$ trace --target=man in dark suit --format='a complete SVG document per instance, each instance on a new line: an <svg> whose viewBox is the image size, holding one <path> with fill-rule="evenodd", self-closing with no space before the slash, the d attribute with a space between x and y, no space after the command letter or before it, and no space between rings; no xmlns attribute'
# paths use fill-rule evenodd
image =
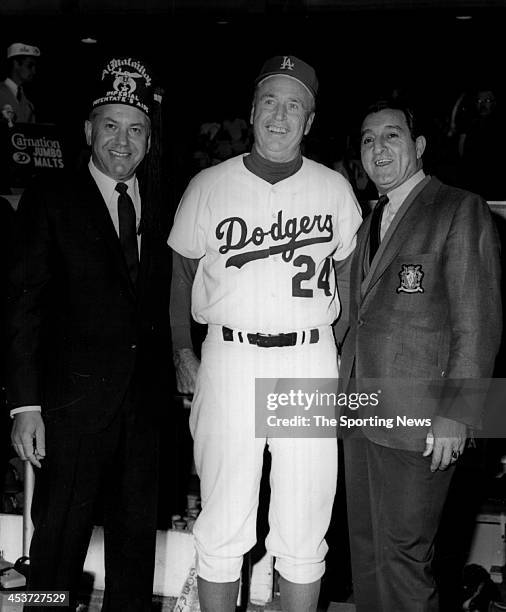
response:
<svg viewBox="0 0 506 612"><path fill-rule="evenodd" d="M103 504L106 583L103 610L150 611L155 553L157 490L157 409L166 402L168 335L168 298L166 289L170 281L168 248L154 211L157 204L154 186L139 184L135 174L156 135L150 119L154 103L151 73L142 63L131 58L114 59L102 71L102 80L85 127L86 141L91 147L91 160L85 170L55 184L41 184L24 193L18 209L18 247L10 275L11 287L8 326L10 340L8 397L13 418L12 442L20 457L37 467L32 516L35 528L30 551L30 590L69 590L74 606L90 537L97 498Z"/></svg>
<svg viewBox="0 0 506 612"><path fill-rule="evenodd" d="M343 391L361 391L367 388L367 379L375 379L373 386L380 400L343 415L347 424L352 419L364 419L352 427L343 426L348 513L356 612L434 612L439 609L431 567L434 539L455 463L464 449L468 429L479 427L481 411L478 401L467 402L462 390L470 380L491 377L501 335L501 306L498 238L486 203L478 196L446 185L422 172L422 157L426 143L410 110L385 101L370 108L364 119L361 132L361 156L364 167L382 197L360 229L351 268L349 330L342 347L341 382ZM405 418L419 418L418 426L408 423Z"/></svg>

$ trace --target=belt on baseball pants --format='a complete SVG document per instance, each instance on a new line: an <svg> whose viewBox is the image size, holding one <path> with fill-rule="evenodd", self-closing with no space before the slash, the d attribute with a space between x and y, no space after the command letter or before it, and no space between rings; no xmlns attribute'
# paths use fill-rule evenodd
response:
<svg viewBox="0 0 506 612"><path fill-rule="evenodd" d="M306 343L313 344L318 343L319 339L319 329L313 329L301 331L276 334L254 333L243 332L231 329L224 326L222 328L223 340L232 342L235 341L242 343L246 341L250 344L260 347L280 347L293 346Z"/></svg>

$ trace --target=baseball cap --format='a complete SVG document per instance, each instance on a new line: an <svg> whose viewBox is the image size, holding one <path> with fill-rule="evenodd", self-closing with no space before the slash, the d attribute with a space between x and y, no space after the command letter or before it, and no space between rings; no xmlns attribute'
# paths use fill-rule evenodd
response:
<svg viewBox="0 0 506 612"><path fill-rule="evenodd" d="M318 82L315 71L309 64L292 55L287 55L283 56L275 56L267 60L264 64L258 76L255 81L255 86L270 76L281 75L289 77L298 81L309 90L309 91L315 98L318 90Z"/></svg>
<svg viewBox="0 0 506 612"><path fill-rule="evenodd" d="M125 104L138 108L150 117L154 99L153 76L148 66L140 60L130 57L111 58L104 66L101 73L100 83L98 84L92 105L93 108L108 104Z"/></svg>
<svg viewBox="0 0 506 612"><path fill-rule="evenodd" d="M11 57L23 55L28 56L39 57L41 53L40 52L39 48L34 46L23 43L12 43L7 49L7 59L11 58Z"/></svg>

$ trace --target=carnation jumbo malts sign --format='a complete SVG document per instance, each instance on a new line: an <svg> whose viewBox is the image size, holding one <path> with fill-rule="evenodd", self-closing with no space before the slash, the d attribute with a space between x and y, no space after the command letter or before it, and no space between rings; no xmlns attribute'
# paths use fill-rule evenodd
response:
<svg viewBox="0 0 506 612"><path fill-rule="evenodd" d="M57 127L52 124L17 124L8 131L6 144L8 165L11 176L11 186L23 186L34 175L51 171L60 171L64 169L64 160L62 140L57 131Z"/></svg>

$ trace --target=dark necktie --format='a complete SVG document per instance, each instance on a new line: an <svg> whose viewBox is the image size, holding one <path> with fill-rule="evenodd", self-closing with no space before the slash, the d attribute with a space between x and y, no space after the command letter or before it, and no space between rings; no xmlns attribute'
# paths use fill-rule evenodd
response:
<svg viewBox="0 0 506 612"><path fill-rule="evenodd" d="M389 201L388 196L382 195L378 200L372 213L370 229L369 246L369 263L371 263L379 247L381 240L381 222L384 208Z"/></svg>
<svg viewBox="0 0 506 612"><path fill-rule="evenodd" d="M118 201L119 236L131 280L135 285L137 278L139 263L136 227L136 220L135 209L132 200L127 192L128 187L125 183L119 182L114 189L119 192Z"/></svg>
<svg viewBox="0 0 506 612"><path fill-rule="evenodd" d="M16 98L18 102L20 102L22 98L23 93L21 85L19 85L17 91Z"/></svg>

